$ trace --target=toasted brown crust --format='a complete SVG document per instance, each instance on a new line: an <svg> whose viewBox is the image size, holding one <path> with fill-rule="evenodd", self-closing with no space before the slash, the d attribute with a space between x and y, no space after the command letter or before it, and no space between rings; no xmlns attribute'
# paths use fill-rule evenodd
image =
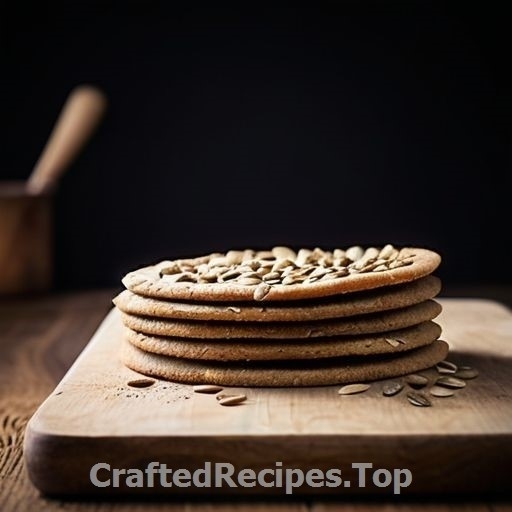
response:
<svg viewBox="0 0 512 512"><path fill-rule="evenodd" d="M441 290L441 280L435 276L429 275L407 283L371 290L333 296L325 300L295 301L289 303L282 301L276 304L267 302L257 304L251 303L205 303L177 301L140 296L128 290L124 290L113 299L114 304L123 312L135 315L186 320L231 321L252 321L307 321L346 317L406 307L436 297Z"/></svg>
<svg viewBox="0 0 512 512"><path fill-rule="evenodd" d="M320 338L313 340L299 340L295 339L278 342L274 340L232 340L228 342L221 340L199 340L146 335L126 328L126 337L130 343L147 352L180 358L219 361L257 361L315 359L346 356L400 353L431 343L441 335L441 329L438 324L428 321L414 326L381 334L357 336Z"/></svg>
<svg viewBox="0 0 512 512"><path fill-rule="evenodd" d="M433 300L428 300L421 303L395 310L345 318L305 322L213 322L190 320L161 319L121 313L122 323L131 329L145 334L186 338L225 339L257 338L262 339L282 339L309 338L313 343L316 338L338 335L352 335L385 332L410 326L433 319L439 315L442 309L441 305Z"/></svg>
<svg viewBox="0 0 512 512"><path fill-rule="evenodd" d="M441 261L440 255L428 249L411 247L407 247L400 250L402 257L411 260L411 264L378 272L354 273L340 278L306 284L302 283L288 285L280 284L272 285L261 300L270 301L309 299L383 287L412 281L433 273ZM185 300L220 301L254 301L257 285L248 285L224 283L206 283L172 282L160 276L160 271L172 265L173 261L164 261L155 265L146 267L129 273L121 280L127 289L137 294L150 297ZM195 263L203 261L207 256L188 260Z"/></svg>
<svg viewBox="0 0 512 512"><path fill-rule="evenodd" d="M392 357L374 356L365 356L357 358L338 358L326 360L288 363L256 364L217 363L188 360L145 352L126 341L123 347L122 359L128 367L143 374L178 382L193 384L215 384L229 386L292 387L330 385L364 381L370 381L399 376L429 368L445 358L448 353L448 344L440 339L430 344Z"/></svg>

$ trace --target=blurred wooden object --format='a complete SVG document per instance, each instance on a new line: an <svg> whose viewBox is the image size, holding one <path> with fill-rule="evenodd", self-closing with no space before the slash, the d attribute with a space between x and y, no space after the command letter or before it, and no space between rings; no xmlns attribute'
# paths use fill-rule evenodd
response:
<svg viewBox="0 0 512 512"><path fill-rule="evenodd" d="M35 194L40 194L51 190L90 137L98 124L106 108L106 99L103 93L95 87L84 85L74 89L69 96L46 145L28 180L27 187L28 191Z"/></svg>
<svg viewBox="0 0 512 512"><path fill-rule="evenodd" d="M0 185L0 295L5 295L45 291L51 286L53 269L52 224L52 193L34 194L27 193L25 182L7 182Z"/></svg>
<svg viewBox="0 0 512 512"><path fill-rule="evenodd" d="M0 295L7 295L46 291L51 287L53 275L53 219L52 214L53 194L60 178L90 137L98 124L106 108L106 99L102 92L91 86L79 86L71 92L44 149L27 182L5 182L0 184Z"/></svg>

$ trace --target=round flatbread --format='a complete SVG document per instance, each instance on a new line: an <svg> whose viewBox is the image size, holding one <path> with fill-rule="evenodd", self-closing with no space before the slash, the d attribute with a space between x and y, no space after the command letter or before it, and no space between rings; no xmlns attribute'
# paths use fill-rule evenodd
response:
<svg viewBox="0 0 512 512"><path fill-rule="evenodd" d="M266 321L306 321L345 317L402 308L436 297L441 290L441 280L435 276L429 275L408 283L380 288L376 290L357 292L309 301L280 302L276 304L267 302L255 304L251 303L217 303L183 302L147 297L135 294L128 290L124 290L113 299L113 303L123 312L135 315L186 320L231 321Z"/></svg>
<svg viewBox="0 0 512 512"><path fill-rule="evenodd" d="M318 338L339 335L351 335L386 332L414 325L437 317L441 312L442 308L440 304L432 299L427 301L400 309L354 317L308 322L280 322L276 323L264 322L210 322L190 320L161 319L121 313L121 318L124 325L135 331L147 334L185 338L226 339L256 338L263 339L277 339Z"/></svg>
<svg viewBox="0 0 512 512"><path fill-rule="evenodd" d="M220 361L255 361L316 359L346 356L384 354L405 352L431 343L441 335L441 329L439 325L430 321L407 328L380 334L360 336L320 338L312 342L300 340L289 340L279 343L267 340L231 342L208 340L197 340L149 336L126 328L126 337L130 343L147 352L181 358Z"/></svg>
<svg viewBox="0 0 512 512"><path fill-rule="evenodd" d="M285 247L275 247L269 251L230 251L225 254L216 253L197 258L166 261L130 272L121 280L127 289L137 294L150 297L185 300L218 301L274 301L309 299L383 287L412 281L430 274L439 266L441 258L436 252L423 248L405 247L398 250L389 245L380 249L371 247L365 250L354 248L329 251L302 249L297 252Z"/></svg>
<svg viewBox="0 0 512 512"><path fill-rule="evenodd" d="M449 348L446 342L438 340L430 344L398 355L351 358L340 358L325 360L285 363L255 364L216 363L182 359L146 352L136 347L127 341L123 348L122 358L126 366L142 374L188 384L213 384L229 386L292 387L342 384L383 379L404 375L429 368L446 358Z"/></svg>

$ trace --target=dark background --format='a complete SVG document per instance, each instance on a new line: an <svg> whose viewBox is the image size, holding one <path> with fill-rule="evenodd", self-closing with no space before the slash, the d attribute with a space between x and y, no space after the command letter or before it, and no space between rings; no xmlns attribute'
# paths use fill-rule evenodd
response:
<svg viewBox="0 0 512 512"><path fill-rule="evenodd" d="M56 249L56 286L62 288L118 285L122 276L135 267L163 259L246 246L257 248L278 245L334 247L387 243L424 246L438 251L444 260L437 274L447 283L512 284L511 187L511 142L510 17L502 2L353 2L311 2L309 7L262 7L257 3L209 8L192 3L187 7L151 2L78 2L34 4L10 2L2 4L1 23L2 50L0 179L26 179L43 147L69 91L80 82L101 86L109 98L109 111L93 139L62 180L55 199Z"/></svg>

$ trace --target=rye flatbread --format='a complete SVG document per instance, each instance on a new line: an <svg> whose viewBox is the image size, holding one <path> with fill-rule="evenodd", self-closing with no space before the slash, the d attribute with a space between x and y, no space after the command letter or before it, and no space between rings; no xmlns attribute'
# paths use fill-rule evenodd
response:
<svg viewBox="0 0 512 512"><path fill-rule="evenodd" d="M186 320L233 321L306 321L345 317L402 308L436 297L441 290L441 280L435 276L429 275L408 283L380 288L374 291L364 291L308 301L279 302L275 304L267 302L257 304L240 302L231 304L175 301L146 297L135 294L128 290L124 290L113 299L113 303L123 312L135 315Z"/></svg>
<svg viewBox="0 0 512 512"><path fill-rule="evenodd" d="M339 358L323 360L296 362L270 363L234 363L206 362L176 358L145 352L126 341L123 347L122 358L126 366L142 374L188 384L213 384L229 386L292 387L341 384L382 379L404 375L429 368L446 358L449 348L447 343L439 339L430 344L410 351L388 356L380 356L352 358Z"/></svg>
<svg viewBox="0 0 512 512"><path fill-rule="evenodd" d="M389 245L382 248L369 248L358 254L354 249L328 251L303 249L297 252L285 247L276 247L269 251L230 251L225 254L216 253L196 258L165 261L130 272L121 280L127 289L137 294L150 297L185 300L216 301L255 301L309 299L383 287L412 281L430 274L440 265L441 257L436 252L423 248L405 247L398 250Z"/></svg>
<svg viewBox="0 0 512 512"><path fill-rule="evenodd" d="M258 361L314 359L347 356L400 353L432 343L441 335L441 327L431 320L414 326L382 334L359 336L320 338L312 341L298 340L287 340L283 342L264 340L251 341L243 340L218 341L214 340L196 340L144 335L127 328L126 337L130 343L147 352L188 359L223 361Z"/></svg>
<svg viewBox="0 0 512 512"><path fill-rule="evenodd" d="M441 305L433 300L428 300L421 303L395 310L352 317L337 319L303 322L280 322L276 323L264 322L213 322L190 320L161 319L121 313L121 318L124 325L135 331L148 334L186 338L225 339L257 338L266 339L318 338L327 336L377 333L391 331L433 319L439 315L442 309Z"/></svg>

